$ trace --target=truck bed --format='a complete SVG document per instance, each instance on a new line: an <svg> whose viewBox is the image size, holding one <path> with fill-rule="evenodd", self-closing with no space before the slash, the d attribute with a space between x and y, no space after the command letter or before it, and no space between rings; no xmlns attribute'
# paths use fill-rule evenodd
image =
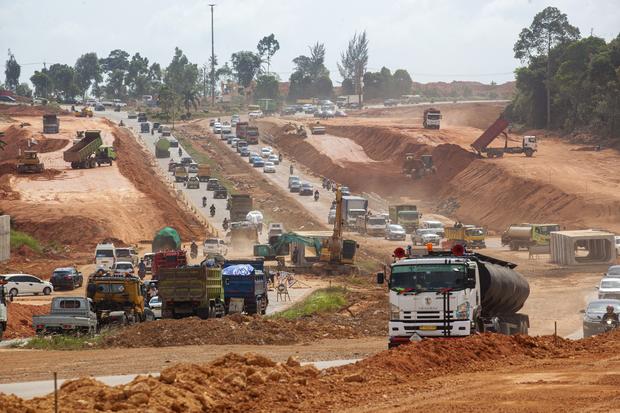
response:
<svg viewBox="0 0 620 413"><path fill-rule="evenodd" d="M509 122L505 119L500 117L483 132L481 136L474 141L470 146L474 149L479 153L483 152L483 150L509 126Z"/></svg>
<svg viewBox="0 0 620 413"><path fill-rule="evenodd" d="M102 140L100 136L92 136L87 136L82 139L67 150L63 152L63 159L67 162L79 162L84 160L96 152L96 150L103 144Z"/></svg>

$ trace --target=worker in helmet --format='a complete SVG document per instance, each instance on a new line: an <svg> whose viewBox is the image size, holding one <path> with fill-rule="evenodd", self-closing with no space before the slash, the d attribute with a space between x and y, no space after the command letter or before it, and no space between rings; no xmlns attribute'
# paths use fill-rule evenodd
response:
<svg viewBox="0 0 620 413"><path fill-rule="evenodd" d="M615 313L615 309L613 305L608 305L606 311L607 312L603 315L602 319L603 323L609 319L611 319L616 323L620 322L619 321L619 317L617 313Z"/></svg>

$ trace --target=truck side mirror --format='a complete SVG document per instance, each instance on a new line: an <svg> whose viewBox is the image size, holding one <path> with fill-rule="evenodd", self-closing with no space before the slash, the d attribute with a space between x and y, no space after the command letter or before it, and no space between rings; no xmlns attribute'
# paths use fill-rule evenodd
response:
<svg viewBox="0 0 620 413"><path fill-rule="evenodd" d="M377 284L383 284L385 280L385 276L384 273L380 272L378 273L377 274Z"/></svg>
<svg viewBox="0 0 620 413"><path fill-rule="evenodd" d="M467 276L464 285L465 288L473 288L476 286L475 269L473 268L468 268L467 271Z"/></svg>

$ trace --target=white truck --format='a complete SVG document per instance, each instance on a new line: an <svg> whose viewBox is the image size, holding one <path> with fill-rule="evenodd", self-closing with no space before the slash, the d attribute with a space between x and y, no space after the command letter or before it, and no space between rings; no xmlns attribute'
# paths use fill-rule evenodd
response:
<svg viewBox="0 0 620 413"><path fill-rule="evenodd" d="M514 270L515 264L479 254L465 252L461 246L456 246L450 251L426 251L415 256L412 249L408 257L404 249L398 247L393 254L400 259L390 265L388 282L390 307L389 316L389 348L427 337L464 337L480 332L495 332L505 334L527 334L529 326L528 315L519 313L529 295L529 284L523 276ZM385 273L377 273L377 283L384 284Z"/></svg>
<svg viewBox="0 0 620 413"><path fill-rule="evenodd" d="M368 206L368 200L362 197L349 195L342 197L342 207L341 212L344 222L346 228L351 229L355 229L358 217L363 216L367 214Z"/></svg>
<svg viewBox="0 0 620 413"><path fill-rule="evenodd" d="M114 244L110 243L101 243L96 246L95 255L95 262L97 269L102 268L106 270L110 270L114 265L116 261L116 250Z"/></svg>
<svg viewBox="0 0 620 413"><path fill-rule="evenodd" d="M33 328L37 334L76 333L94 334L97 330L97 319L92 300L84 297L53 297L51 305L51 310L50 314L37 316L33 316Z"/></svg>
<svg viewBox="0 0 620 413"><path fill-rule="evenodd" d="M356 226L357 231L361 234L366 234L372 236L384 237L386 233L386 226L388 223L387 217L384 215L362 215L357 217Z"/></svg>
<svg viewBox="0 0 620 413"><path fill-rule="evenodd" d="M338 96L336 100L336 104L338 108L359 108L360 106L360 99L359 95L341 95L343 96Z"/></svg>

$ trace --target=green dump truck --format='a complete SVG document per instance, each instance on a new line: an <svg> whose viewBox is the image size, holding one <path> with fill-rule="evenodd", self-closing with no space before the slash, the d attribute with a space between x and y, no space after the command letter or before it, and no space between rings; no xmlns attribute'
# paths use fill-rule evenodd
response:
<svg viewBox="0 0 620 413"><path fill-rule="evenodd" d="M210 268L203 266L187 266L176 268L161 268L158 272L158 289L162 304L162 318L179 318L193 316L197 316L203 319L214 317L221 317L225 314L224 299L224 293L222 285L221 268Z"/></svg>
<svg viewBox="0 0 620 413"><path fill-rule="evenodd" d="M180 236L176 230L170 227L164 227L156 233L153 239L152 244L152 252L155 253L161 251L171 250L175 251L181 249L181 240Z"/></svg>
<svg viewBox="0 0 620 413"><path fill-rule="evenodd" d="M103 144L100 130L88 130L84 132L84 137L77 142L67 150L63 152L63 159L71 164L71 168L78 169L93 168L97 166L97 162L96 155L98 150Z"/></svg>
<svg viewBox="0 0 620 413"><path fill-rule="evenodd" d="M169 147L170 149L170 143L168 139L164 138L161 138L156 142L155 147L155 154L156 158L169 158L170 156Z"/></svg>

